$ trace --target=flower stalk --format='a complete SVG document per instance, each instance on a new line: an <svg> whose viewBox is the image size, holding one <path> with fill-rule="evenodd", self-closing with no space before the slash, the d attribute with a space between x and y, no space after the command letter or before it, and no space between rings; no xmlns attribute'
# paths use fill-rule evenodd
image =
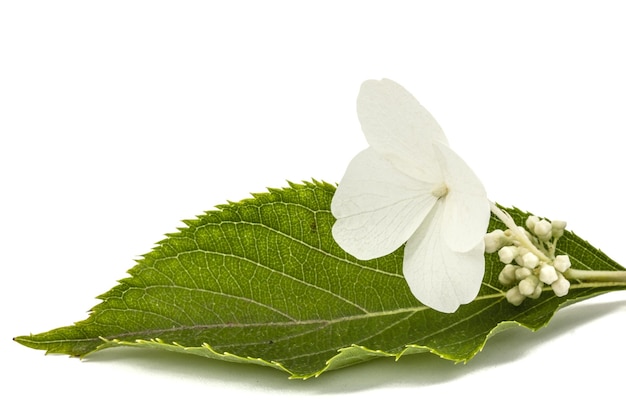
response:
<svg viewBox="0 0 626 417"><path fill-rule="evenodd" d="M608 282L626 282L626 271L604 271L582 270L569 268L564 275L567 278L571 280L587 281Z"/></svg>

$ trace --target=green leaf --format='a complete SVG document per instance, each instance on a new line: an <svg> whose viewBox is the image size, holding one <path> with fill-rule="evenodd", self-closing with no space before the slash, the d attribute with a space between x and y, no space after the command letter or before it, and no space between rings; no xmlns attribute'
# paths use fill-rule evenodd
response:
<svg viewBox="0 0 626 417"><path fill-rule="evenodd" d="M229 203L186 223L187 227L169 236L135 265L118 285L98 298L102 300L86 320L41 334L17 337L16 341L28 347L77 356L116 346L139 346L181 352L230 361L266 365L288 372L293 378L305 378L382 356L399 356L429 351L452 361L467 361L480 351L491 334L519 324L534 330L544 327L559 307L609 291L626 289L625 283L573 283L567 296L559 299L547 289L538 300L527 300L519 307L508 304L497 278L502 266L496 255L487 255L484 283L476 300L452 314L439 313L420 304L411 294L401 273L403 248L385 257L369 261L360 261L347 254L336 245L330 232L334 221L329 208L335 189L331 184L316 182L291 185L285 189L273 189L238 203ZM559 241L559 251L569 255L575 269L620 270L624 269L602 253L571 233L567 232ZM519 225L529 215L516 209L507 209ZM493 217L489 229L503 226Z"/></svg>

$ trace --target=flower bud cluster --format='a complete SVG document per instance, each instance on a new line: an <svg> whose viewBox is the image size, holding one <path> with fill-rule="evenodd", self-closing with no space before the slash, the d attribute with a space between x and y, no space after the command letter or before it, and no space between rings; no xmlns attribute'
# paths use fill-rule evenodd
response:
<svg viewBox="0 0 626 417"><path fill-rule="evenodd" d="M564 277L564 273L572 266L568 255L561 255L555 256L556 241L563 235L566 223L562 221L549 221L531 215L526 221L526 228L516 226L517 230L495 230L485 235L485 252L490 253L497 253L501 262L506 264L499 276L500 283L510 288L506 294L507 300L512 304L518 306L527 298L535 299L539 297L546 286L550 286L555 295L561 297L567 294L571 283Z"/></svg>

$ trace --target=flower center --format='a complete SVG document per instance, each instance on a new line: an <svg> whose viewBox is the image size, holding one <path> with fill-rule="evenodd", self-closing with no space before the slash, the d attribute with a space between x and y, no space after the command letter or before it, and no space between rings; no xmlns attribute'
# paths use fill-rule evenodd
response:
<svg viewBox="0 0 626 417"><path fill-rule="evenodd" d="M447 184L443 182L434 187L431 192L433 196L434 196L439 199L447 195L449 191Z"/></svg>

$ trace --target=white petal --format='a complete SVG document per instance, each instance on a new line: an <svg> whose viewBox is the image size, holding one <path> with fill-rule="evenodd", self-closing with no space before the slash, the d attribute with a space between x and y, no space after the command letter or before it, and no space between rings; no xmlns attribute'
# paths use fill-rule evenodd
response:
<svg viewBox="0 0 626 417"><path fill-rule="evenodd" d="M443 200L445 208L442 229L447 244L453 251L464 252L475 248L478 243L483 240L486 233L490 217L490 204L485 190L481 182L468 165L453 151L444 144L435 144L441 163L444 177L449 191Z"/></svg>
<svg viewBox="0 0 626 417"><path fill-rule="evenodd" d="M339 245L350 254L360 259L371 259L387 255L401 246L414 233L435 204L436 199L431 193L432 185L407 176L395 168L393 164L369 147L357 155L351 162L332 200L331 211L337 219L332 230L333 236Z"/></svg>
<svg viewBox="0 0 626 417"><path fill-rule="evenodd" d="M440 126L427 110L405 89L391 80L384 79L379 81L373 80L365 81L362 85L357 101L357 110L362 129L370 145L380 153L393 159L396 166L401 170L411 176L428 180L430 173L438 171L432 147L430 142L435 141L448 144L445 136Z"/></svg>
<svg viewBox="0 0 626 417"><path fill-rule="evenodd" d="M447 313L455 312L461 304L466 304L474 300L479 291L484 274L485 261L484 256L484 244L482 240L472 250L462 253L451 250L443 238L440 230L443 219L442 203L438 202L429 215L415 233L408 241L404 251L403 273L412 292L419 301L436 310Z"/></svg>

